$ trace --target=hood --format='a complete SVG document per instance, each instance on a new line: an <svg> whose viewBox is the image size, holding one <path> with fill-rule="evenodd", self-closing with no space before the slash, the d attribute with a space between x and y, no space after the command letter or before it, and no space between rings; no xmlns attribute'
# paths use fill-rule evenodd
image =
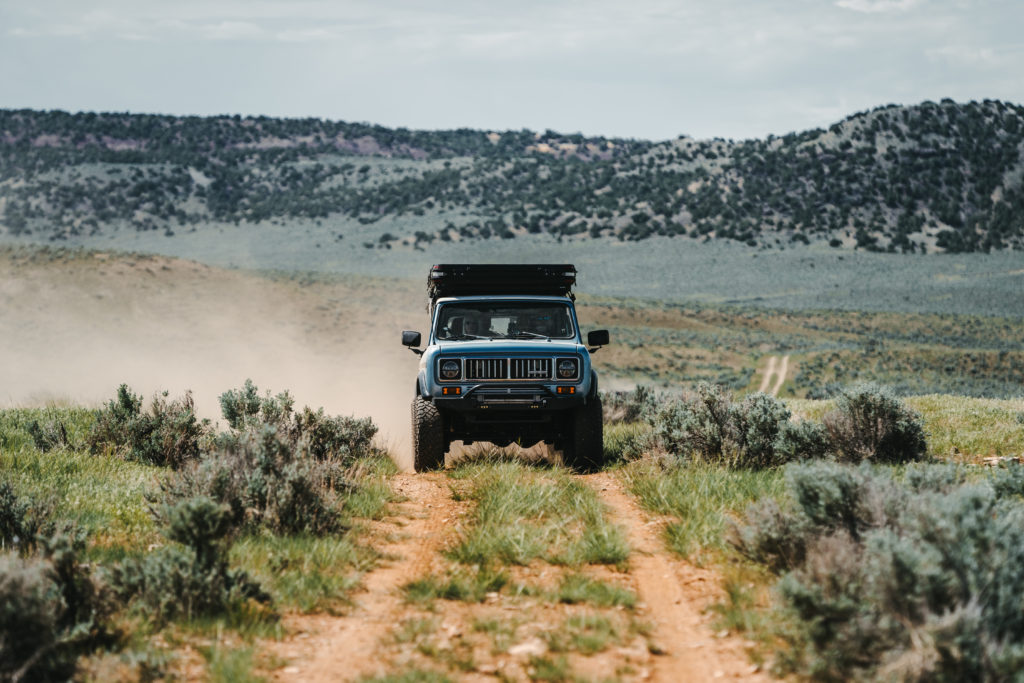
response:
<svg viewBox="0 0 1024 683"><path fill-rule="evenodd" d="M508 339L488 340L442 341L435 342L439 352L448 355L489 355L496 354L505 355L538 354L544 355L581 353L584 347L572 340Z"/></svg>

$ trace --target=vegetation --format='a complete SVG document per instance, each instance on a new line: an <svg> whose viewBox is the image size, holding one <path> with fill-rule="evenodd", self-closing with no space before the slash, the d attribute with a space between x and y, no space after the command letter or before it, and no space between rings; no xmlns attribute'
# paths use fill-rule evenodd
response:
<svg viewBox="0 0 1024 683"><path fill-rule="evenodd" d="M96 418L88 437L89 450L94 454L108 448L127 458L156 465L183 466L186 462L198 459L200 452L200 440L211 431L209 424L200 422L196 419L191 395L187 393L182 399L168 402L166 392L161 396L155 396L148 411L142 412L142 397L135 394L123 383L118 389L117 397L96 413ZM38 446L53 440L39 436L39 428L29 424L28 428Z"/></svg>
<svg viewBox="0 0 1024 683"><path fill-rule="evenodd" d="M649 446L679 461L721 464L731 468L764 469L795 461L829 456L847 462L871 461L889 463L908 462L925 458L927 445L920 415L907 407L886 388L868 384L861 384L841 391L835 409L825 415L823 425L804 420L796 423L790 422L791 413L784 403L761 392L747 395L741 402L734 402L724 388L701 383L693 393L685 393L679 398L667 397L645 415L650 427Z"/></svg>
<svg viewBox="0 0 1024 683"><path fill-rule="evenodd" d="M105 649L122 650L121 669L136 667L139 677L175 675L175 657L152 652L148 638L158 636L205 651L212 678L252 670L251 649L203 645L206 632L228 629L246 638L273 628L278 608L329 609L344 603L359 574L375 561L375 551L360 544L352 518L378 518L392 495L383 478L395 469L368 443L376 428L368 421L329 417L307 408L273 424L253 417L239 430L217 435L193 417L190 401L167 401L159 394L145 411L141 399L124 386L102 411L58 407L0 410L0 603L0 638L4 643L1 678L62 681L81 669L100 672Z"/></svg>
<svg viewBox="0 0 1024 683"><path fill-rule="evenodd" d="M1019 594L1024 586L1024 565L1021 561L1024 469L1014 464L981 476L952 465L911 466L904 471L826 463L791 465L787 470L788 497L783 506L769 498L750 508L733 541L742 554L779 575L778 591L785 606L796 618L782 635L790 646L781 662L786 668L816 680L837 680L887 678L902 680L1011 680L1024 664Z"/></svg>
<svg viewBox="0 0 1024 683"><path fill-rule="evenodd" d="M1017 341L1024 332L1019 311L1000 316L808 310L804 311L602 298L580 300L581 324L608 326L616 343L600 351L603 372L646 385L643 395L604 393L606 419L632 421L640 418L655 394L654 387L694 387L701 382L722 385L737 392L757 390L769 355L789 356L790 372L779 397L832 398L845 386L862 381L887 385L898 395L943 394L1012 399L1023 395L1019 379L1024 373L1024 356Z"/></svg>
<svg viewBox="0 0 1024 683"><path fill-rule="evenodd" d="M655 235L715 238L778 248L815 242L846 248L906 253L983 251L1022 247L1024 195L1018 149L1024 137L1024 108L998 101L958 103L947 100L904 107L887 106L856 114L828 128L740 142L681 138L658 143L519 131L497 133L463 130L428 132L310 119L188 117L0 110L0 184L6 196L3 224L9 234L68 240L124 229L173 233L211 221L253 223L345 217L370 225L387 216L408 216L423 223L401 237L384 230L368 247L389 249L398 238L416 247L434 240L512 238L521 233L547 233L561 238L639 240Z"/></svg>

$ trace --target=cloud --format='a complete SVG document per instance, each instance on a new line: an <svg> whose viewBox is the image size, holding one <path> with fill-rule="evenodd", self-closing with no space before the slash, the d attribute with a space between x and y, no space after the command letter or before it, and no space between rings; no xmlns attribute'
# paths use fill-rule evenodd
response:
<svg viewBox="0 0 1024 683"><path fill-rule="evenodd" d="M922 4L924 0L837 0L836 5L841 8L864 13L883 13L904 12L908 11L918 5Z"/></svg>
<svg viewBox="0 0 1024 683"><path fill-rule="evenodd" d="M1003 65L1007 61L993 49L986 47L982 48L966 45L949 45L925 50L925 54L931 61L944 61L956 65L965 66L998 67Z"/></svg>
<svg viewBox="0 0 1024 683"><path fill-rule="evenodd" d="M223 21L216 23L201 25L194 28L205 38L212 40L224 40L257 39L262 37L266 34L261 27L251 22L243 21Z"/></svg>

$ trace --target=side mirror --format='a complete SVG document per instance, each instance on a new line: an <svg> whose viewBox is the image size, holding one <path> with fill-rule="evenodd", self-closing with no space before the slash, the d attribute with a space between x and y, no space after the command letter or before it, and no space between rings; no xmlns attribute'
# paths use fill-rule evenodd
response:
<svg viewBox="0 0 1024 683"><path fill-rule="evenodd" d="M417 354L421 354L424 352L417 348L411 348L414 347L418 347L421 343L421 335L418 331L402 331L402 344L407 347L410 347L410 350Z"/></svg>
<svg viewBox="0 0 1024 683"><path fill-rule="evenodd" d="M609 334L608 330L595 330L588 333L587 338L588 346L595 347L601 347L609 344ZM593 351L597 349L595 348L590 350Z"/></svg>

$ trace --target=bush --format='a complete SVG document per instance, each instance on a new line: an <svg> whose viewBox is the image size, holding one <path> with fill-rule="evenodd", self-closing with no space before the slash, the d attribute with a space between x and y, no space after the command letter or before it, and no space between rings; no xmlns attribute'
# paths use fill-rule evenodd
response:
<svg viewBox="0 0 1024 683"><path fill-rule="evenodd" d="M234 528L266 528L279 533L328 533L342 530L337 493L352 489L340 460L324 460L313 457L305 447L293 445L284 429L267 425L260 429L222 440L218 450L183 468L162 484L162 501L167 507L196 496L204 496L226 506L228 523Z"/></svg>
<svg viewBox="0 0 1024 683"><path fill-rule="evenodd" d="M165 534L185 547L165 547L141 559L126 561L112 570L112 581L120 597L126 601L134 601L145 608L158 624L172 619L220 614L249 599L267 604L271 598L243 571L229 569L227 560L229 545L227 539L232 527L229 508L204 496L185 500L164 510Z"/></svg>
<svg viewBox="0 0 1024 683"><path fill-rule="evenodd" d="M657 400L654 390L644 385L639 385L629 392L623 391L601 392L601 396L604 422L606 425L620 423L631 423L640 421L655 409Z"/></svg>
<svg viewBox="0 0 1024 683"><path fill-rule="evenodd" d="M96 413L96 421L88 437L89 451L96 453L111 448L123 457L150 464L180 467L185 463L199 458L200 442L210 431L208 423L196 421L191 393L187 391L183 398L167 402L167 391L155 397L148 412L142 411L142 397L132 393L123 383L118 390L117 397Z"/></svg>
<svg viewBox="0 0 1024 683"><path fill-rule="evenodd" d="M1020 597L1024 592L1024 502L1019 498L1021 473L1016 467L989 473L980 480L968 481L960 467L941 465L919 465L909 468L901 481L888 471L830 463L791 465L787 472L793 504L786 509L765 501L749 508L745 523L735 530L733 541L743 554L782 575L777 586L782 600L798 621L797 629L782 634L792 646L784 659L789 669L819 680L879 679L916 680L1010 680L1024 668L1024 615Z"/></svg>
<svg viewBox="0 0 1024 683"><path fill-rule="evenodd" d="M66 428L63 422L59 420L55 420L42 426L38 420L32 419L26 426L26 430L31 437L36 448L40 451L45 453L56 448L67 448L70 444Z"/></svg>
<svg viewBox="0 0 1024 683"><path fill-rule="evenodd" d="M871 461L892 464L920 460L925 456L927 447L923 425L920 415L907 407L888 389L871 384L861 384L842 391L836 399L836 410L826 415L824 421L832 449L839 459L849 462Z"/></svg>
<svg viewBox="0 0 1024 683"><path fill-rule="evenodd" d="M258 431L266 427L274 427L280 437L288 440L294 448L301 448L317 460L338 459L349 463L372 452L371 442L378 429L369 417L360 419L343 416L327 416L322 407L314 411L308 407L297 413L293 411L294 401L286 391L272 397L269 391L261 398L257 388L248 378L241 389L227 391L219 397L223 415L235 435Z"/></svg>
<svg viewBox="0 0 1024 683"><path fill-rule="evenodd" d="M23 679L48 680L70 679L75 667L75 657L73 652L61 646L62 633L58 623L64 607L59 588L54 581L49 563L37 558L24 559L11 552L0 553L0 642L3 646L0 658L0 678L7 680Z"/></svg>
<svg viewBox="0 0 1024 683"><path fill-rule="evenodd" d="M285 424L293 409L294 401L286 390L272 398L268 391L265 397L260 397L258 390L250 379L246 379L242 389L225 391L219 398L223 416L232 430L242 431L250 427L258 427L269 424L275 426Z"/></svg>
<svg viewBox="0 0 1024 683"><path fill-rule="evenodd" d="M830 450L829 436L824 426L815 422L805 420L797 423L786 421L781 427L775 445L777 458L782 462L789 462L803 460L811 460L824 458Z"/></svg>
<svg viewBox="0 0 1024 683"><path fill-rule="evenodd" d="M26 500L18 497L12 485L6 481L0 481L0 548L16 550L23 553L32 552L36 548L37 540L40 535L52 534L55 530L55 525L51 518L54 505L36 500Z"/></svg>
<svg viewBox="0 0 1024 683"><path fill-rule="evenodd" d="M84 535L68 527L41 540L42 556L22 558L11 552L0 552L0 680L68 680L74 672L76 656L102 644L109 644L112 639L107 627L107 618L114 607L107 591L93 579L85 565L81 564L79 556L84 547Z"/></svg>
<svg viewBox="0 0 1024 683"><path fill-rule="evenodd" d="M780 452L776 447L780 433L790 416L788 409L777 399L760 392L749 395L737 405L722 387L701 383L694 394L665 402L650 417L656 443L663 449L683 459L694 457L706 462L717 462L736 467L762 468L781 464Z"/></svg>

